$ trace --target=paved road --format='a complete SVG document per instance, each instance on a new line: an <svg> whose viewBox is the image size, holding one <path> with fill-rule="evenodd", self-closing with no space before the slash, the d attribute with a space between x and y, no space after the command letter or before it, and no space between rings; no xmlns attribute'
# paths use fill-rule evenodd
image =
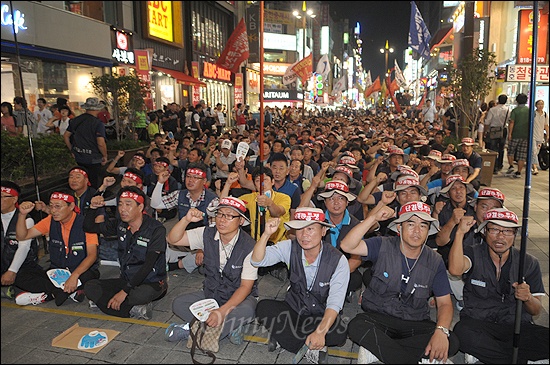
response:
<svg viewBox="0 0 550 365"><path fill-rule="evenodd" d="M153 319L149 321L114 318L88 308L87 303L75 303L69 300L62 307L56 307L53 301L36 306L21 307L6 299L1 299L1 363L95 363L119 363L123 364L144 363L192 363L189 352L184 343L171 343L164 340L164 330L171 322L181 322L171 312L171 302L178 295L199 289L202 284L202 278L198 273L190 274L180 271L169 276L169 291L166 297L154 305ZM537 257L540 263L547 295L543 299L544 312L536 319L537 323L549 326L549 303L548 299L549 277L549 171L542 171L539 175L533 177L529 212L527 249L529 253ZM246 333L245 342L238 346L233 345L226 339L221 342L217 363L292 363L293 354L283 351L268 352L266 343L267 333L261 328L250 326ZM77 323L82 327L94 327L119 331L119 335L97 354L65 349L51 346L52 339ZM506 197L506 206L521 216L523 207L524 179L513 179L502 176L494 176L492 186L501 189ZM259 278L259 288L262 298L283 298L287 284L269 275ZM349 340L343 347L329 349L329 363L356 363L357 346ZM352 319L361 309L356 300L344 308L344 315ZM102 276L116 275L117 269L113 267L102 267ZM463 353L452 358L454 363L463 363ZM459 317L455 313L454 324ZM516 242L518 248L520 244L519 237ZM308 363L305 359L300 363Z"/></svg>

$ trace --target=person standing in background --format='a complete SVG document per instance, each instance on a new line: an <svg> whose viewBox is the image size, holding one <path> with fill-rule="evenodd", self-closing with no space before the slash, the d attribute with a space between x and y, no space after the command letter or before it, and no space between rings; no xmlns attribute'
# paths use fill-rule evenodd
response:
<svg viewBox="0 0 550 365"><path fill-rule="evenodd" d="M78 165L86 168L89 174L91 186L97 189L101 184L103 177L102 166L106 165L107 157L107 149L106 144L105 125L97 118L98 112L104 108L97 97L91 97L86 99L86 103L81 106L86 112L70 121L69 126L63 135L65 143L73 155Z"/></svg>
<svg viewBox="0 0 550 365"><path fill-rule="evenodd" d="M145 104L143 104L140 109L135 111L135 114L134 125L138 140L143 141L149 141L147 129L147 119L146 108Z"/></svg>
<svg viewBox="0 0 550 365"><path fill-rule="evenodd" d="M487 149L494 151L498 153L494 169L494 174L497 174L503 167L504 151L507 135L507 128L508 118L510 114L510 110L506 105L508 97L504 93L498 96L498 105L487 110L486 116L483 121L484 123L484 130L486 146ZM503 133L501 138L490 138L490 133L491 128L503 128Z"/></svg>
<svg viewBox="0 0 550 365"><path fill-rule="evenodd" d="M508 139L508 150L507 148L509 167L506 176L517 178L521 178L521 173L525 165L527 159L528 149L529 127L529 107L526 106L528 99L526 94L521 93L517 95L516 100L518 106L510 112L509 130ZM518 167L516 172L513 171L513 165L515 159Z"/></svg>
<svg viewBox="0 0 550 365"><path fill-rule="evenodd" d="M533 153L532 158L532 171L533 175L538 175L538 170L537 166L538 164L538 155L541 148L542 143L548 139L550 134L549 127L549 120L548 113L543 110L544 106L544 100L537 100L535 104L536 107L534 119L534 127L532 149ZM546 132L546 135L543 133Z"/></svg>
<svg viewBox="0 0 550 365"><path fill-rule="evenodd" d="M14 117L12 104L8 102L2 102L1 107L2 116L1 119L2 129L7 131L12 137L18 135L15 118Z"/></svg>
<svg viewBox="0 0 550 365"><path fill-rule="evenodd" d="M32 113L28 110L26 101L22 96L18 96L14 98L14 102L13 113L15 121L16 129L18 134L26 133L30 132L23 127L25 126L30 127L33 138L36 136L36 132L37 126L36 121Z"/></svg>
<svg viewBox="0 0 550 365"><path fill-rule="evenodd" d="M46 107L47 103L44 98L38 98L37 101L38 109L34 111L33 115L37 123L37 133L43 133L41 134L51 133L47 126L46 126L48 122L53 116L52 112Z"/></svg>

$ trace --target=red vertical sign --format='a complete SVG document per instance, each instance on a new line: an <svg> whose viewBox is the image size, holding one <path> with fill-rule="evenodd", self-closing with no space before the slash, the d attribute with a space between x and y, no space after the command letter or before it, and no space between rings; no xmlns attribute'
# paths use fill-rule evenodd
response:
<svg viewBox="0 0 550 365"><path fill-rule="evenodd" d="M235 76L235 88L234 95L235 105L244 103L243 82L243 74L241 73L236 73Z"/></svg>
<svg viewBox="0 0 550 365"><path fill-rule="evenodd" d="M201 99L200 96L200 86L196 85L192 85L192 105L194 106L198 104ZM192 75L193 77L198 79L199 77L199 64L196 60L191 62L192 68Z"/></svg>
<svg viewBox="0 0 550 365"><path fill-rule="evenodd" d="M517 64L532 64L533 34L533 19L534 13L532 9L528 10L520 10L519 15L519 30L518 49ZM537 58L537 63L542 64L548 63L548 60L546 56L548 51L548 14L543 14L540 9L538 12L539 17L538 22Z"/></svg>
<svg viewBox="0 0 550 365"><path fill-rule="evenodd" d="M135 57L136 71L138 77L142 82L146 84L148 90L152 89L151 88L151 78L149 72L151 69L151 64L149 52L148 50L134 50ZM152 97L150 91L148 91L145 96L144 101L148 110L152 110L155 109Z"/></svg>

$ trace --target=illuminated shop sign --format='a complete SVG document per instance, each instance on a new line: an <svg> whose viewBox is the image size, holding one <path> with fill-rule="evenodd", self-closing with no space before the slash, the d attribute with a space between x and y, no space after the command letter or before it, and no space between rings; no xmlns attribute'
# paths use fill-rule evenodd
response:
<svg viewBox="0 0 550 365"><path fill-rule="evenodd" d="M27 28L24 23L25 23L25 14L19 11L20 10L15 10L13 14L12 14L8 5L4 4L1 7L1 26L8 26L12 27L14 25L16 35L20 30L26 30Z"/></svg>
<svg viewBox="0 0 550 365"><path fill-rule="evenodd" d="M131 33L120 30L112 30L112 46L113 44L112 58L120 63L129 64L135 64L135 57L134 53Z"/></svg>
<svg viewBox="0 0 550 365"><path fill-rule="evenodd" d="M231 71L225 69L217 66L217 65L209 63L210 62L203 62L203 77L211 79L220 80L230 82L231 80Z"/></svg>
<svg viewBox="0 0 550 365"><path fill-rule="evenodd" d="M172 2L168 1L148 1L148 16L147 20L149 35L155 37L171 42L174 42L173 23Z"/></svg>
<svg viewBox="0 0 550 365"><path fill-rule="evenodd" d="M274 90L265 90L263 94L264 96L264 100L266 101L281 100L298 100L298 95L296 90L276 89Z"/></svg>

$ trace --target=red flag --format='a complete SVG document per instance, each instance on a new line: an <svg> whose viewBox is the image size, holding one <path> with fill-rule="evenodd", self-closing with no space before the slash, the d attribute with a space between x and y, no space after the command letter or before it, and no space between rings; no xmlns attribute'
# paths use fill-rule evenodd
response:
<svg viewBox="0 0 550 365"><path fill-rule="evenodd" d="M292 71L296 73L303 83L308 79L310 78L313 71L312 70L312 54L311 54L300 61L292 67Z"/></svg>
<svg viewBox="0 0 550 365"><path fill-rule="evenodd" d="M421 100L417 107L417 109L421 109L424 103L428 88L426 86L425 91Z"/></svg>
<svg viewBox="0 0 550 365"><path fill-rule="evenodd" d="M381 87L379 77L377 77L377 78L373 83L373 84L366 89L364 94L365 96L365 98L367 98L373 93L377 91L380 91Z"/></svg>
<svg viewBox="0 0 550 365"><path fill-rule="evenodd" d="M249 47L248 38L246 30L246 26L244 22L244 18L242 18L230 37L221 55L218 59L216 63L217 66L227 69L234 73L237 73L242 62L249 58Z"/></svg>
<svg viewBox="0 0 550 365"><path fill-rule="evenodd" d="M402 111L398 102L395 96L395 92L398 88L396 80L390 81L390 75L388 75L386 79L387 80L386 84L388 85L388 91L391 98L395 106L398 113L402 113Z"/></svg>

